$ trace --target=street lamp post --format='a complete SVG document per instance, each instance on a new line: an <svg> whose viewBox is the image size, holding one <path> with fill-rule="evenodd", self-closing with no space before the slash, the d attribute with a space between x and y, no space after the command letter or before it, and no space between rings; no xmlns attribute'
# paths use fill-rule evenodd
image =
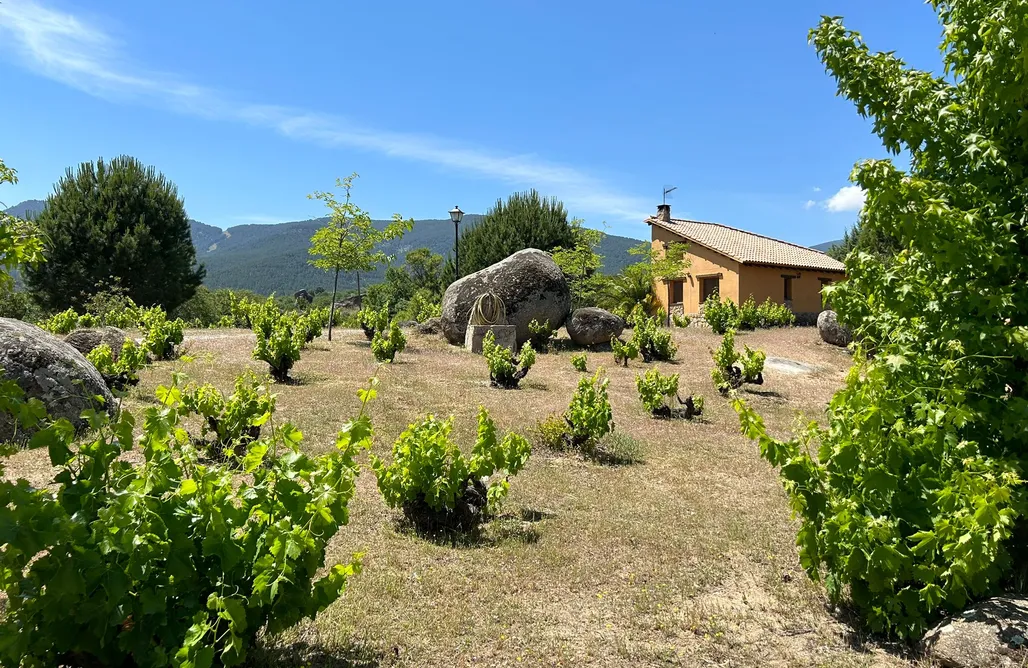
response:
<svg viewBox="0 0 1028 668"><path fill-rule="evenodd" d="M450 217L454 224L455 236L454 250L455 258L455 278L460 279L459 264L459 247L458 228L464 214L464 213L457 205L453 209L449 211Z"/></svg>

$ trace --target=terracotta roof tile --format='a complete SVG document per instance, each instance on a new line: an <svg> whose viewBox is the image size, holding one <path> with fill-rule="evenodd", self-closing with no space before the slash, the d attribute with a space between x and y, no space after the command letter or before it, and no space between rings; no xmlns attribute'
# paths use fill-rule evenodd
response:
<svg viewBox="0 0 1028 668"><path fill-rule="evenodd" d="M819 251L757 234L733 228L720 224L672 218L670 222L651 217L646 222L666 229L692 242L704 246L745 264L768 265L813 270L844 272L845 267L843 263Z"/></svg>

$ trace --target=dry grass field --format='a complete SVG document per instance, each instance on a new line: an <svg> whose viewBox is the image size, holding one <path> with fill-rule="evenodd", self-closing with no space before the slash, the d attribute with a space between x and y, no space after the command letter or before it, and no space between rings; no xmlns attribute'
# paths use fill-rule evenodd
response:
<svg viewBox="0 0 1028 668"><path fill-rule="evenodd" d="M330 546L329 560L364 552L364 572L353 579L344 597L315 620L267 642L259 665L307 666L816 666L820 667L907 666L911 664L855 632L830 612L821 587L809 581L798 565L794 523L776 475L738 431L737 417L709 382L710 352L720 339L705 329L676 330L679 358L661 369L681 374L681 392L706 396L705 414L695 422L652 420L639 402L634 379L647 365L613 366L611 353L589 353L589 371L602 366L607 374L617 428L642 442L641 462L613 467L536 447L526 469L514 479L502 516L490 522L480 538L455 544L421 538L404 528L380 497L370 470L361 475L350 521ZM478 405L485 406L502 430L516 430L530 437L538 420L565 409L580 375L570 367L570 351L541 355L518 391L490 389L484 359L445 344L440 338L413 335L394 365L377 366L361 333L343 330L331 343L319 338L294 369L295 384L278 386L277 420L290 420L305 433L304 447L313 452L331 447L336 430L359 407L355 392L375 373L380 380L378 398L370 407L376 430L376 453L388 456L393 440L411 422L427 414L454 415L456 440L471 447ZM795 328L740 334L737 342L819 368L811 374L791 374L768 367L764 385L743 392L780 434L800 420L818 419L849 365L847 353L820 343L815 329ZM247 331L190 331L186 341L192 360L160 364L147 370L126 404L140 409L173 368L227 391L243 369L265 370L250 358L253 337ZM45 485L49 472L45 451L17 454L8 472Z"/></svg>

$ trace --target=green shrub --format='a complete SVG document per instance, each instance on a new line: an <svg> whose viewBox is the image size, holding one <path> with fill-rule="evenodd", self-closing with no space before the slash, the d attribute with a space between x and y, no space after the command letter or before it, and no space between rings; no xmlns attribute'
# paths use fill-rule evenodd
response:
<svg viewBox="0 0 1028 668"><path fill-rule="evenodd" d="M124 408L113 423L104 411L86 414L94 429L86 439L76 440L72 426L64 420L46 426L30 445L48 447L51 464L58 469L51 487L33 489L24 481L0 480L0 502L11 525L33 530L7 530L0 565L5 576L0 580L8 605L0 625L0 664L12 666L99 665L114 666L234 666L243 664L259 633L277 633L323 610L341 595L349 577L360 569L358 559L324 569L327 545L348 520L348 504L354 494L358 451L371 445L372 429L364 410L339 433L334 450L314 457L301 452L302 434L288 423L249 447L241 477L222 465L196 466L197 454L181 424L180 389L174 385L158 389L158 401L139 422ZM141 464L126 461L121 454L139 447ZM5 406L18 398L6 391Z"/></svg>
<svg viewBox="0 0 1028 668"><path fill-rule="evenodd" d="M328 309L312 308L303 314L292 314L294 333L301 348L305 347L322 334L323 329L327 324L329 316Z"/></svg>
<svg viewBox="0 0 1028 668"><path fill-rule="evenodd" d="M134 341L129 339L124 342L118 358L114 358L113 352L108 344L103 343L86 354L86 358L99 372L107 385L113 389L123 390L127 386L138 384L139 380L137 372L148 364L146 349L136 345Z"/></svg>
<svg viewBox="0 0 1028 668"><path fill-rule="evenodd" d="M611 346L615 363L627 367L629 360L633 360L638 357L639 351L634 338L625 343L616 337L612 337L611 342Z"/></svg>
<svg viewBox="0 0 1028 668"><path fill-rule="evenodd" d="M406 346L407 340L396 321L393 321L387 331L380 331L376 332L371 342L371 350L377 361L382 362L393 362L396 354L403 351Z"/></svg>
<svg viewBox="0 0 1028 668"><path fill-rule="evenodd" d="M636 384L642 403L651 414L657 417L682 417L689 419L702 413L703 405L703 398L690 396L684 402L678 397L679 379L679 374L662 375L655 367L636 377ZM675 408L672 404L672 398L684 407L681 409Z"/></svg>
<svg viewBox="0 0 1028 668"><path fill-rule="evenodd" d="M143 333L143 346L155 360L165 360L174 359L177 354L177 346L182 343L185 323L180 320L168 320L167 315L164 310L159 307L154 307L141 310L139 314L139 325Z"/></svg>
<svg viewBox="0 0 1028 668"><path fill-rule="evenodd" d="M691 324L691 320L688 315L683 314L673 313L672 316L672 321L675 326L681 328L687 328Z"/></svg>
<svg viewBox="0 0 1028 668"><path fill-rule="evenodd" d="M739 354L736 350L734 344L735 330L729 329L723 337L720 345L712 354L714 366L711 372L712 381L720 393L726 394L731 390L738 389L744 383L763 384L762 372L766 355L763 351L753 350L748 346L744 346L745 354Z"/></svg>
<svg viewBox="0 0 1028 668"><path fill-rule="evenodd" d="M221 460L230 459L240 464L250 445L260 437L261 428L271 417L274 411L276 397L267 390L251 370L235 380L233 393L226 398L215 386L209 384L187 389L182 393L181 408L187 414L196 414L202 418L202 436L197 443L208 456Z"/></svg>
<svg viewBox="0 0 1028 668"><path fill-rule="evenodd" d="M580 372L587 372L587 357L585 353L573 353L570 359L573 368Z"/></svg>
<svg viewBox="0 0 1028 668"><path fill-rule="evenodd" d="M754 330L759 326L760 320L758 307L752 295L750 295L740 306L738 312L738 320L737 327L741 330Z"/></svg>
<svg viewBox="0 0 1028 668"><path fill-rule="evenodd" d="M94 328L99 324L97 318L91 314L85 313L79 317L76 326L78 328Z"/></svg>
<svg viewBox="0 0 1028 668"><path fill-rule="evenodd" d="M493 332L489 331L483 341L483 355L486 359L490 375L491 386L507 389L516 389L535 362L536 354L530 343L526 341L517 357L510 349L496 344Z"/></svg>
<svg viewBox="0 0 1028 668"><path fill-rule="evenodd" d="M610 464L634 464L642 461L642 443L624 431L610 431L600 439L596 446L596 457Z"/></svg>
<svg viewBox="0 0 1028 668"><path fill-rule="evenodd" d="M773 302L768 297L757 309L758 326L762 328L781 327L790 326L795 323L795 314L787 306Z"/></svg>
<svg viewBox="0 0 1028 668"><path fill-rule="evenodd" d="M75 329L78 325L79 316L72 307L64 311L53 314L48 318L38 323L39 327L55 335L64 335L69 333Z"/></svg>
<svg viewBox="0 0 1028 668"><path fill-rule="evenodd" d="M141 310L129 296L118 280L98 283L96 290L86 301L84 305L86 314L92 316L95 320L94 325L87 325L80 323L80 327L101 325L129 329L137 327L139 323Z"/></svg>
<svg viewBox="0 0 1028 668"><path fill-rule="evenodd" d="M722 335L730 329L736 329L739 324L739 311L732 299L720 300L719 294L715 291L705 301L702 308L703 317L714 333Z"/></svg>
<svg viewBox="0 0 1028 668"><path fill-rule="evenodd" d="M549 350L551 343L556 338L556 330L551 328L548 320L541 323L535 318L527 325L530 333L529 341L534 349L544 353Z"/></svg>
<svg viewBox="0 0 1028 668"><path fill-rule="evenodd" d="M594 450L597 443L602 437L613 430L614 422L607 389L610 380L605 378L601 381L599 377L600 370L594 376L587 378L580 378L577 389L564 416L568 427L567 432L568 447L590 455Z"/></svg>
<svg viewBox="0 0 1028 668"><path fill-rule="evenodd" d="M531 453L531 447L523 437L511 432L498 442L495 426L485 409L481 407L478 417L478 437L469 459L451 439L452 419L442 421L430 416L419 423L410 425L397 440L392 448L393 460L388 466L381 458L371 455L371 465L385 502L392 508L400 508L411 522L423 529L443 528L463 530L471 529L496 512L509 490L509 478L523 469Z"/></svg>
<svg viewBox="0 0 1028 668"><path fill-rule="evenodd" d="M441 304L437 296L427 289L418 289L402 309L397 313L397 319L402 321L409 320L422 323L431 318L436 317L440 317L442 312Z"/></svg>
<svg viewBox="0 0 1028 668"><path fill-rule="evenodd" d="M381 308L377 309L371 306L366 306L358 311L356 315L357 323L364 332L366 337L369 341L373 339L376 333L385 330L389 327L390 320L389 311L389 305L387 304Z"/></svg>
<svg viewBox="0 0 1028 668"><path fill-rule="evenodd" d="M657 317L642 317L635 319L632 336L632 342L642 356L644 362L661 361L672 361L677 353L677 347L673 342L671 330L661 327L661 320Z"/></svg>
<svg viewBox="0 0 1028 668"><path fill-rule="evenodd" d="M262 311L254 321L254 331L256 335L256 344L252 354L253 359L267 362L270 373L277 382L285 382L289 380L289 372L301 355L301 339L295 335L293 318L277 312L277 307L273 307L276 312Z"/></svg>

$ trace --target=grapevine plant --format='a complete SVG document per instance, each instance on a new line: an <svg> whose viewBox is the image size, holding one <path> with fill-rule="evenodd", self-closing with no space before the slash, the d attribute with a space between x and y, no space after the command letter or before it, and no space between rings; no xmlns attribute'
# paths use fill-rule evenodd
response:
<svg viewBox="0 0 1028 668"><path fill-rule="evenodd" d="M612 337L611 342L611 347L614 357L614 362L627 368L629 360L633 360L638 357L639 351L634 339L630 339L627 343L616 337Z"/></svg>
<svg viewBox="0 0 1028 668"><path fill-rule="evenodd" d="M177 354L177 347L183 342L183 331L185 324L181 319L169 320L166 312L158 306L140 311L139 325L143 333L143 346L155 360L167 360L174 359Z"/></svg>
<svg viewBox="0 0 1028 668"><path fill-rule="evenodd" d="M359 558L324 569L326 545L348 519L348 504L355 491L356 454L371 444L372 428L365 408L374 391L361 391L362 411L339 432L334 449L318 457L302 454L300 432L288 423L249 445L242 462L244 478L219 465L203 466L180 420L192 411L183 402L178 377L157 391L158 401L139 423L128 409L112 420L105 412L86 412L93 430L85 440L76 442L72 425L65 420L48 423L32 438L31 447L46 447L56 472L53 488L34 489L25 482L0 479L0 503L5 510L0 523L6 542L0 557L0 584L8 604L0 629L0 664L12 666L94 665L183 666L242 665L259 632L276 633L323 610L341 595L350 576L359 571ZM4 407L19 406L23 398L13 382L0 387ZM141 464L124 460L123 453L140 450Z"/></svg>
<svg viewBox="0 0 1028 668"><path fill-rule="evenodd" d="M527 374L536 361L536 354L530 343L525 341L517 358L510 349L496 344L493 332L489 331L483 339L483 355L486 359L490 374L491 385L505 389L517 389L520 382Z"/></svg>
<svg viewBox="0 0 1028 668"><path fill-rule="evenodd" d="M388 329L376 332L371 342L371 350L377 361L382 362L393 362L397 353L402 352L406 347L407 340L397 323L393 321Z"/></svg>
<svg viewBox="0 0 1028 668"><path fill-rule="evenodd" d="M531 453L531 445L521 436L511 432L499 441L495 426L485 409L481 408L478 415L478 436L469 458L464 455L451 437L453 418L444 421L431 416L416 424L410 425L399 437L392 449L393 462L389 464L376 456L371 455L371 466L377 478L379 489L389 507L402 509L406 517L418 528L431 530L436 528L470 530L495 513L509 490L509 478L523 469Z"/></svg>
<svg viewBox="0 0 1028 668"><path fill-rule="evenodd" d="M560 450L573 450L587 456L596 456L599 441L614 429L614 422L607 389L610 379L600 379L600 369L594 376L580 378L577 388L566 412L560 417L554 416L540 422L538 429L543 442L552 448Z"/></svg>
<svg viewBox="0 0 1028 668"><path fill-rule="evenodd" d="M227 397L211 384L188 388L182 393L181 404L188 413L198 415L202 420L202 437L194 442L206 455L221 460L232 460L237 464L245 457L250 445L259 438L262 426L270 420L275 408L275 396L267 390L251 370L236 379L233 393Z"/></svg>
<svg viewBox="0 0 1028 668"><path fill-rule="evenodd" d="M679 417L690 419L703 413L703 398L690 396L683 401L678 395L679 383L679 374L662 375L657 369L653 368L636 377L636 383L640 398L646 409L655 417L662 417L666 418ZM674 398L683 408L678 408L671 405Z"/></svg>
<svg viewBox="0 0 1028 668"><path fill-rule="evenodd" d="M583 373L587 371L587 355L584 353L575 353L571 355L570 360L573 368L578 371Z"/></svg>
<svg viewBox="0 0 1028 668"><path fill-rule="evenodd" d="M762 456L778 469L800 523L797 540L801 562L811 577L823 581L832 599L846 598L869 629L915 640L935 620L995 591L1023 584L1028 565L1025 469L1028 438L1028 250L1028 149L1022 117L1028 82L1023 75L1028 31L1028 5L1010 0L967 0L947 3L931 1L942 22L944 76L910 68L892 53L872 53L858 34L847 30L839 19L825 17L810 35L818 55L838 83L839 94L852 100L892 154L910 157L905 168L886 160L869 160L856 165L851 178L867 196L859 222L862 236L888 239L896 253L873 254L857 249L846 258L848 279L826 289L834 307L855 333L854 366L828 406L823 429L814 423L794 437L772 436L762 418L741 400L734 401L744 433L757 442Z"/></svg>
<svg viewBox="0 0 1028 668"><path fill-rule="evenodd" d="M660 326L661 317L651 317L641 316L635 318L633 323L632 344L642 357L644 362L663 361L672 361L677 353L677 346L673 343L671 331Z"/></svg>
<svg viewBox="0 0 1028 668"><path fill-rule="evenodd" d="M712 354L714 366L711 372L711 377L715 386L722 395L739 388L745 383L763 385L763 378L762 373L766 355L763 351L751 349L748 345L744 347L744 353L740 354L735 348L734 344L735 330L729 329L723 336L721 344Z"/></svg>
<svg viewBox="0 0 1028 668"><path fill-rule="evenodd" d="M133 340L129 339L124 342L117 358L115 358L112 350L108 343L103 343L88 353L85 357L100 373L108 387L119 390L123 390L128 386L133 386L139 383L138 371L146 366L148 362L145 347L138 346Z"/></svg>
<svg viewBox="0 0 1028 668"><path fill-rule="evenodd" d="M357 321L362 330L369 341L373 340L376 333L386 330L389 326L390 321L389 314L389 305L385 304L380 310L370 306L366 306L359 310L356 315Z"/></svg>
<svg viewBox="0 0 1028 668"><path fill-rule="evenodd" d="M551 343L556 339L556 330L550 326L549 319L540 323L536 318L529 322L528 327L530 334L529 342L531 343L533 349L544 353L549 350Z"/></svg>

